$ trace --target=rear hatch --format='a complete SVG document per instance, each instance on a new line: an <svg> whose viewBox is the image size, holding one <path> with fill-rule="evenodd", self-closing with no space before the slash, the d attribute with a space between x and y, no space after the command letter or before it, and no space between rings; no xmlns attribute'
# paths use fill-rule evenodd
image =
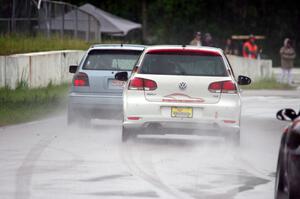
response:
<svg viewBox="0 0 300 199"><path fill-rule="evenodd" d="M128 71L129 75L137 60L142 52L141 50L136 50L104 49L96 49L90 51L87 56L80 71L79 72L86 74L88 79L88 87L74 87L74 91L82 92L86 92L98 94L102 93L105 94L116 94L121 95L124 83L121 81L115 80L115 73L122 71Z"/></svg>
<svg viewBox="0 0 300 199"><path fill-rule="evenodd" d="M188 103L192 103L211 104L218 103L221 97L221 93L213 93L209 91L209 85L214 82L227 80L231 78L217 77L201 77L201 78L194 76L178 76L144 75L138 75L135 77L141 77L156 82L157 86L156 90L149 90L145 89L144 93L145 97L148 101L157 102L161 102Z"/></svg>
<svg viewBox="0 0 300 199"><path fill-rule="evenodd" d="M191 103L212 104L216 103L220 100L221 94L220 92L211 92L209 89L210 85L216 82L220 82L228 80L231 80L227 73L226 67L220 54L203 51L194 51L179 49L175 50L171 50L148 52L145 56L140 68L139 73L134 77L139 77L147 80L152 80L156 85L156 89L149 89L145 88L145 97L148 101L157 102Z"/></svg>

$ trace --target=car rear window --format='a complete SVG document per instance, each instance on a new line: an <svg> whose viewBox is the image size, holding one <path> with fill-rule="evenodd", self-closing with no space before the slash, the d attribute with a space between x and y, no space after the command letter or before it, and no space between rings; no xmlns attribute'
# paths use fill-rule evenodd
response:
<svg viewBox="0 0 300 199"><path fill-rule="evenodd" d="M214 53L197 53L191 52L193 53L185 52L157 52L153 53L147 53L145 56L143 61L141 65L140 73L145 74L153 74L176 75L199 76L228 76L222 57L218 54Z"/></svg>
<svg viewBox="0 0 300 199"><path fill-rule="evenodd" d="M94 50L90 51L84 63L83 68L83 69L88 70L109 70L128 71L132 70L132 69L136 62L142 52L143 51L133 50Z"/></svg>

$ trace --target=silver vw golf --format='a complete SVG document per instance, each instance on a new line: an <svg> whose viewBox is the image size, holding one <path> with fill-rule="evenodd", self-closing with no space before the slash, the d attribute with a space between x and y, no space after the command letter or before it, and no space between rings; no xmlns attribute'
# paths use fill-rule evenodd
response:
<svg viewBox="0 0 300 199"><path fill-rule="evenodd" d="M116 80L114 77L117 72L123 71L130 72L134 66L145 47L141 45L133 45L123 44L121 45L96 45L91 47L83 58L79 66L70 66L69 71L71 73L75 73L73 79L69 95L68 110L68 124L76 122L87 125L91 118L116 118L121 117L122 109L122 91L124 82Z"/></svg>
<svg viewBox="0 0 300 199"><path fill-rule="evenodd" d="M235 143L239 143L240 137L240 122L241 102L238 84L250 84L251 80L245 76L239 76L236 81L233 71L222 50L216 48L204 47L180 46L153 46L146 49L141 56L134 69L134 71L128 79L128 72L121 72L116 74L115 78L119 80L128 80L124 88L123 95L123 108L124 114L123 123L122 140L126 141L130 138L135 137L139 134L179 134L192 133L210 135L219 135L224 136Z"/></svg>

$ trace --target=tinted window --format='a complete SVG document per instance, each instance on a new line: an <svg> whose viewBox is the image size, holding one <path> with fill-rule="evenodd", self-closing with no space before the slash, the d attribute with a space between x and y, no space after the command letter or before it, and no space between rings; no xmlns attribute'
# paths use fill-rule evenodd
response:
<svg viewBox="0 0 300 199"><path fill-rule="evenodd" d="M83 68L83 69L90 70L124 70L131 71L136 62L142 52L141 51L127 50L92 50L94 51L90 51L84 63Z"/></svg>
<svg viewBox="0 0 300 199"><path fill-rule="evenodd" d="M142 63L140 73L147 74L156 74L179 75L202 76L227 76L225 66L221 56L217 56L194 54L146 54Z"/></svg>

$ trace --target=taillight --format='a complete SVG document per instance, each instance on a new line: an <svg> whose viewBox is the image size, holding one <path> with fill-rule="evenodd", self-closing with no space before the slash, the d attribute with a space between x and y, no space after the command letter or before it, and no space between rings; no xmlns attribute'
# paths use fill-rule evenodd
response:
<svg viewBox="0 0 300 199"><path fill-rule="evenodd" d="M134 79L130 80L129 85L129 90L142 90L144 89L143 84L143 79L141 78L132 78Z"/></svg>
<svg viewBox="0 0 300 199"><path fill-rule="evenodd" d="M89 82L88 75L85 73L79 72L81 73L79 73L74 76L73 83L74 86L89 86Z"/></svg>
<svg viewBox="0 0 300 199"><path fill-rule="evenodd" d="M140 120L142 118L138 117L130 116L126 118L129 120Z"/></svg>
<svg viewBox="0 0 300 199"><path fill-rule="evenodd" d="M231 93L229 92L233 92L236 93L237 89L236 90L236 85L231 81L224 81L223 83L222 90L223 94L225 92Z"/></svg>
<svg viewBox="0 0 300 199"><path fill-rule="evenodd" d="M146 79L136 77L131 80L130 80L128 89L131 90L147 90L147 91L151 90L155 90L157 87L157 86L156 82L152 80Z"/></svg>
<svg viewBox="0 0 300 199"><path fill-rule="evenodd" d="M213 93L237 93L237 89L235 83L230 80L226 81L214 82L209 85L208 90Z"/></svg>
<svg viewBox="0 0 300 199"><path fill-rule="evenodd" d="M208 88L209 91L214 93L218 93L221 92L222 87L222 83L220 82L214 82L210 84Z"/></svg>

